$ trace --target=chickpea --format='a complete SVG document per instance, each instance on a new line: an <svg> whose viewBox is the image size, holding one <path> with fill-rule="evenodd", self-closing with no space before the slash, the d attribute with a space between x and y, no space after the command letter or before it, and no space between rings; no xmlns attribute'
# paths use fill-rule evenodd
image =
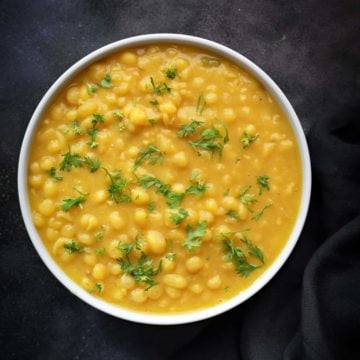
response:
<svg viewBox="0 0 360 360"><path fill-rule="evenodd" d="M206 221L207 224L211 224L214 220L214 216L211 212L207 211L200 210L199 213L199 220L202 221Z"/></svg>
<svg viewBox="0 0 360 360"><path fill-rule="evenodd" d="M147 242L149 246L149 251L150 251L155 254L161 254L165 252L167 247L166 239L162 233L154 230L151 230L147 232L146 237Z"/></svg>
<svg viewBox="0 0 360 360"><path fill-rule="evenodd" d="M77 112L79 118L82 118L90 115L96 112L97 108L97 106L95 102L90 100L88 100L78 107Z"/></svg>
<svg viewBox="0 0 360 360"><path fill-rule="evenodd" d="M93 281L87 277L84 277L81 282L82 287L87 291L92 291L95 285Z"/></svg>
<svg viewBox="0 0 360 360"><path fill-rule="evenodd" d="M135 284L135 281L132 276L125 274L123 274L120 279L121 286L127 289L131 289L134 288Z"/></svg>
<svg viewBox="0 0 360 360"><path fill-rule="evenodd" d="M136 288L130 292L130 298L133 302L138 303L140 304L145 302L148 299L147 294L144 289L138 288Z"/></svg>
<svg viewBox="0 0 360 360"><path fill-rule="evenodd" d="M238 202L235 197L231 196L225 196L222 201L222 203L223 207L227 210L231 210L237 207L238 203Z"/></svg>
<svg viewBox="0 0 360 360"><path fill-rule="evenodd" d="M90 266L94 266L96 264L97 260L97 255L94 253L86 253L85 255L84 253L83 259L86 264Z"/></svg>
<svg viewBox="0 0 360 360"><path fill-rule="evenodd" d="M136 108L133 108L129 115L129 120L135 125L144 125L148 124L148 119L146 111L144 109L139 107L134 107Z"/></svg>
<svg viewBox="0 0 360 360"><path fill-rule="evenodd" d="M65 237L71 238L75 236L75 231L74 226L70 224L67 224L63 226L61 230L61 235Z"/></svg>
<svg viewBox="0 0 360 360"><path fill-rule="evenodd" d="M167 286L178 289L184 289L188 286L188 282L186 278L184 276L177 274L167 274L163 277L163 281Z"/></svg>
<svg viewBox="0 0 360 360"><path fill-rule="evenodd" d="M198 295L202 293L204 289L202 285L198 283L194 284L190 286L190 290L194 293Z"/></svg>
<svg viewBox="0 0 360 360"><path fill-rule="evenodd" d="M40 162L40 166L41 170L45 171L49 171L50 169L51 168L55 166L55 161L54 157L46 156L45 156L41 158Z"/></svg>
<svg viewBox="0 0 360 360"><path fill-rule="evenodd" d="M49 179L44 183L43 190L45 196L51 198L55 196L57 192L57 187L55 183L51 180Z"/></svg>
<svg viewBox="0 0 360 360"><path fill-rule="evenodd" d="M176 265L176 264L175 260L172 260L167 258L163 258L162 261L162 269L165 273L169 273L175 269Z"/></svg>
<svg viewBox="0 0 360 360"><path fill-rule="evenodd" d="M100 280L104 279L106 277L107 269L105 265L101 263L97 263L93 268L92 273L92 275L95 279Z"/></svg>
<svg viewBox="0 0 360 360"><path fill-rule="evenodd" d="M192 256L194 257L190 257L186 262L186 267L187 271L193 274L198 272L203 268L204 264L203 260L198 256Z"/></svg>
<svg viewBox="0 0 360 360"><path fill-rule="evenodd" d="M118 211L112 211L109 216L109 220L111 225L115 230L119 230L123 229L125 225L125 221Z"/></svg>
<svg viewBox="0 0 360 360"><path fill-rule="evenodd" d="M160 111L169 115L174 115L177 111L177 109L173 102L169 101L167 101L163 103L159 106Z"/></svg>
<svg viewBox="0 0 360 360"><path fill-rule="evenodd" d="M77 235L77 239L78 239L80 243L87 245L92 245L95 241L94 237L89 235L90 234L85 233L81 233Z"/></svg>
<svg viewBox="0 0 360 360"><path fill-rule="evenodd" d="M156 285L152 287L147 291L147 293L148 297L153 300L157 300L158 299L162 296L163 292L163 287L160 285Z"/></svg>
<svg viewBox="0 0 360 360"><path fill-rule="evenodd" d="M49 199L45 199L39 204L38 209L40 214L47 217L51 216L56 210L56 207L53 201Z"/></svg>
<svg viewBox="0 0 360 360"><path fill-rule="evenodd" d="M140 187L137 187L131 190L131 194L132 202L137 205L143 205L148 203L150 198L149 194L146 191L146 190Z"/></svg>
<svg viewBox="0 0 360 360"><path fill-rule="evenodd" d="M241 203L239 205L238 211L239 219L242 220L246 220L248 216L249 212L245 205Z"/></svg>
<svg viewBox="0 0 360 360"><path fill-rule="evenodd" d="M44 180L43 175L40 174L36 174L29 177L29 183L32 187L36 188L40 187L43 183Z"/></svg>
<svg viewBox="0 0 360 360"><path fill-rule="evenodd" d="M107 198L107 194L105 190L102 189L97 191L92 196L95 203L99 204L105 202L105 201Z"/></svg>
<svg viewBox="0 0 360 360"><path fill-rule="evenodd" d="M135 210L134 219L135 221L139 226L144 227L147 223L148 215L146 211L142 208L138 208Z"/></svg>
<svg viewBox="0 0 360 360"><path fill-rule="evenodd" d="M236 120L236 116L235 112L233 108L225 108L223 111L223 119L228 123L232 123Z"/></svg>
<svg viewBox="0 0 360 360"><path fill-rule="evenodd" d="M216 275L212 277L207 281L207 285L210 289L215 290L220 288L222 284L222 281L219 275Z"/></svg>
<svg viewBox="0 0 360 360"><path fill-rule="evenodd" d="M174 155L172 159L172 163L177 166L181 168L183 168L187 166L188 164L188 159L185 153L185 152L182 151L175 154Z"/></svg>
<svg viewBox="0 0 360 360"><path fill-rule="evenodd" d="M212 198L210 198L205 201L205 206L206 210L207 210L214 214L217 210L218 209L218 205L216 200Z"/></svg>
<svg viewBox="0 0 360 360"><path fill-rule="evenodd" d="M126 51L120 55L120 60L123 64L131 66L136 66L137 64L138 58L136 54L132 52L128 51Z"/></svg>
<svg viewBox="0 0 360 360"><path fill-rule="evenodd" d="M47 228L49 229L46 229L46 236L49 241L53 241L59 237L59 231L56 230L51 228Z"/></svg>
<svg viewBox="0 0 360 360"><path fill-rule="evenodd" d="M37 212L35 212L32 214L32 218L34 223L36 227L40 228L44 226L45 224L45 220L43 216Z"/></svg>
<svg viewBox="0 0 360 360"><path fill-rule="evenodd" d="M182 294L181 290L174 288L170 287L166 287L165 290L166 294L171 298L174 299L178 299L181 295Z"/></svg>

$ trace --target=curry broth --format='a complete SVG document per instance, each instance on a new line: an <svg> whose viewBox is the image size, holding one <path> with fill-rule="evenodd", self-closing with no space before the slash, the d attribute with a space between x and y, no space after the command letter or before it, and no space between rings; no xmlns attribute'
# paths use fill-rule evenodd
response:
<svg viewBox="0 0 360 360"><path fill-rule="evenodd" d="M44 116L32 144L29 167L29 196L35 225L50 254L69 277L92 294L112 303L139 311L160 313L183 312L211 306L229 299L252 284L276 258L288 239L297 216L302 188L300 155L294 134L279 106L256 80L245 71L226 60L192 47L165 44L125 50L93 65L74 78L69 86L59 94Z"/></svg>

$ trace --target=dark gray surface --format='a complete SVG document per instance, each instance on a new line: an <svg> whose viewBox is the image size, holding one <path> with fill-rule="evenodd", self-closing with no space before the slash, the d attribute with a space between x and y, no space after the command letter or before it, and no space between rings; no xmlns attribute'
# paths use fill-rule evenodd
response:
<svg viewBox="0 0 360 360"><path fill-rule="evenodd" d="M0 232L1 242L0 259L1 279L0 358L5 359L137 359L164 358L195 338L193 345L204 357L230 359L238 357L237 344L240 337L238 325L234 320L246 307L240 307L216 319L216 325L211 321L185 326L162 328L134 324L113 318L93 309L68 293L49 272L36 254L25 231L19 211L16 189L16 167L22 137L33 110L49 86L72 64L91 51L110 42L134 35L158 32L173 32L201 36L224 44L247 56L260 66L278 83L294 106L306 131L315 122L344 109L359 100L358 79L355 75L359 54L355 47L358 36L356 30L355 1L231 1L225 2L213 1L38 1L2 0L0 6L1 79L0 84L1 135L0 182Z"/></svg>

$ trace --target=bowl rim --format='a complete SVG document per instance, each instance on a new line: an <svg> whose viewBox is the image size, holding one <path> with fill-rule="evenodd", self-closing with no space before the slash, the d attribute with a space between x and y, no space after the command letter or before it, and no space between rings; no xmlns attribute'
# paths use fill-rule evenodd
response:
<svg viewBox="0 0 360 360"><path fill-rule="evenodd" d="M53 275L72 293L91 306L106 313L122 319L139 323L157 325L167 325L184 324L207 319L218 315L239 305L254 295L271 280L283 265L296 245L304 225L309 206L311 191L311 166L309 152L304 132L296 113L287 98L275 82L257 65L241 54L219 43L202 38L183 34L161 33L134 36L116 41L102 47L86 55L69 68L55 81L42 98L35 110L27 127L21 147L18 166L18 193L21 211L27 232L39 256ZM28 172L29 152L34 134L46 108L62 89L73 77L91 64L116 52L129 48L142 46L157 43L163 43L187 45L206 50L219 55L231 61L251 74L263 85L279 105L290 123L297 141L301 159L302 177L302 193L297 218L287 242L276 259L249 287L233 297L212 307L185 312L168 314L144 313L118 306L105 301L93 296L70 279L57 264L45 247L32 221L31 212L28 196L28 186L27 182Z"/></svg>

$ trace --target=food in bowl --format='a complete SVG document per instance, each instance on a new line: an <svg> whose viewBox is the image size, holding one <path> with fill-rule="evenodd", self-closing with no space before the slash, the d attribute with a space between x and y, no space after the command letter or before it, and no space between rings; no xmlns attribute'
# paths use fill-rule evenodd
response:
<svg viewBox="0 0 360 360"><path fill-rule="evenodd" d="M31 146L28 174L29 197L33 221L42 240L54 260L69 277L92 295L122 307L142 312L164 314L187 312L207 308L226 301L252 285L275 260L287 242L297 218L302 191L302 170L298 145L292 128L277 102L253 76L227 59L199 48L176 44L158 44L126 49L99 61L81 72L55 97L39 124Z"/></svg>

